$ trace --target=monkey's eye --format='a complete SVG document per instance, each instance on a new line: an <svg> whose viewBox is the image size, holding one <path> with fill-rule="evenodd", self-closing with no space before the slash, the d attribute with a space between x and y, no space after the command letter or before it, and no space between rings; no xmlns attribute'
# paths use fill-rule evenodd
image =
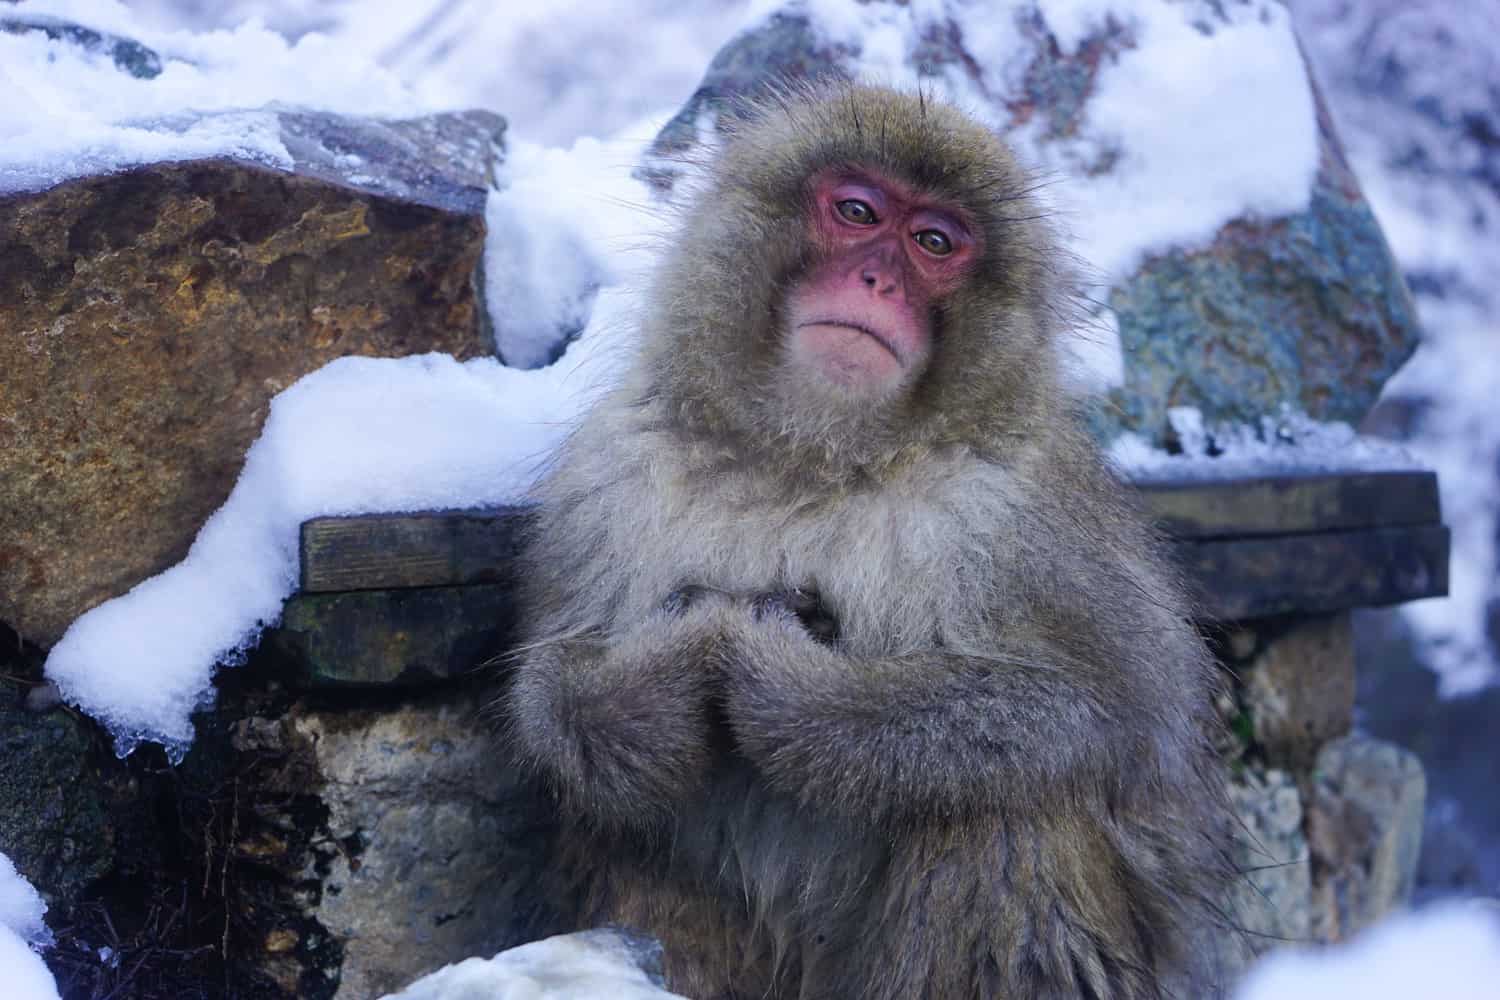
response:
<svg viewBox="0 0 1500 1000"><path fill-rule="evenodd" d="M836 209L845 220L858 225L872 225L876 223L877 217L872 207L865 202L857 199L848 199L837 202Z"/></svg>
<svg viewBox="0 0 1500 1000"><path fill-rule="evenodd" d="M944 256L950 254L953 250L953 244L947 235L938 230L930 229L913 234L915 241L927 252L936 256Z"/></svg>

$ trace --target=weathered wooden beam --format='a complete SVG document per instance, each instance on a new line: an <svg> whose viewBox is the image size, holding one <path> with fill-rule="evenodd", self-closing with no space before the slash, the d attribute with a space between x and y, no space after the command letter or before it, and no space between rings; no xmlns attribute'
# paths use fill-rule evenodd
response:
<svg viewBox="0 0 1500 1000"><path fill-rule="evenodd" d="M1362 472L1358 473L1261 477L1242 480L1140 483L1144 503L1176 541L1179 560L1206 616L1227 620L1291 613L1322 613L1442 595L1447 592L1448 532L1441 524L1435 476L1426 472ZM313 519L302 526L302 590L305 595L471 586L501 581L516 557L525 510L520 507L491 510Z"/></svg>
<svg viewBox="0 0 1500 1000"><path fill-rule="evenodd" d="M270 645L288 657L301 683L312 688L383 685L416 685L465 677L512 642L515 610L509 583L490 583L299 594L287 603L281 625L267 634ZM1178 542L1177 554L1204 618L1223 621L1246 620L1284 614L1313 615L1442 595L1447 590L1448 529L1438 524L1275 537ZM413 559L391 563L408 580ZM488 521L514 524L515 514ZM470 530L487 519L464 519ZM414 534L397 535L409 543Z"/></svg>
<svg viewBox="0 0 1500 1000"><path fill-rule="evenodd" d="M471 676L485 661L506 649L514 634L514 604L510 585L501 583L448 587L433 587L296 595L285 605L281 624L267 633L266 644L285 657L300 683L308 687L419 685Z"/></svg>
<svg viewBox="0 0 1500 1000"><path fill-rule="evenodd" d="M1145 507L1167 533L1178 539L1232 538L1285 535L1440 523L1441 514L1436 475L1426 470L1344 473L1315 473L1204 481L1142 479L1132 484L1141 492Z"/></svg>
<svg viewBox="0 0 1500 1000"><path fill-rule="evenodd" d="M1290 613L1315 614L1392 604L1448 594L1449 529L1439 524L1401 527L1273 537L1180 542L1176 546L1179 563L1205 617L1223 621L1257 618Z"/></svg>
<svg viewBox="0 0 1500 1000"><path fill-rule="evenodd" d="M1145 480L1137 483L1147 510L1168 534L1178 539L1225 539L1438 524L1441 516L1435 475L1429 471L1294 475L1211 481ZM479 583L494 579L495 571L515 556L522 508L512 507L490 510L316 518L302 526L301 590L309 593Z"/></svg>
<svg viewBox="0 0 1500 1000"><path fill-rule="evenodd" d="M305 593L317 593L476 584L496 581L516 556L524 510L515 506L489 510L326 517L309 520L301 527L301 590Z"/></svg>

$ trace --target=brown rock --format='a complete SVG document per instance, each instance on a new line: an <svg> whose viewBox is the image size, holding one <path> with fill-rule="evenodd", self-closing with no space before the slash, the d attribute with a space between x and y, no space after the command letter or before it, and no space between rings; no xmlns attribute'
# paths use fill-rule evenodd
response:
<svg viewBox="0 0 1500 1000"><path fill-rule="evenodd" d="M1255 742L1263 747L1272 764L1305 771L1324 743L1347 734L1352 726L1356 678L1350 618L1348 614L1305 619L1292 625L1287 631L1268 637L1248 668L1244 669L1245 700Z"/></svg>
<svg viewBox="0 0 1500 1000"><path fill-rule="evenodd" d="M297 163L290 173L227 160L154 165L68 182L47 190L0 197L0 408L0 619L30 639L49 646L78 615L180 559L206 517L225 500L275 393L334 358L346 355L398 356L435 350L465 358L490 351L477 273L483 247L486 186L503 121L484 112L389 123L301 113L280 114L283 143Z"/></svg>

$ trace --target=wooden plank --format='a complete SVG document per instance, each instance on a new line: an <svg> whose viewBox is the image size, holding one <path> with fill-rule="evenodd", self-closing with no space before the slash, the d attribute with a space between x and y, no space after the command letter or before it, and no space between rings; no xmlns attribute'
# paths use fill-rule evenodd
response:
<svg viewBox="0 0 1500 1000"><path fill-rule="evenodd" d="M1441 516L1436 475L1426 470L1284 475L1215 481L1141 480L1133 483L1141 492L1146 509L1169 535L1177 538L1206 539L1298 534L1439 523Z"/></svg>
<svg viewBox="0 0 1500 1000"><path fill-rule="evenodd" d="M304 578L323 588L323 593L307 587L287 604L281 626L268 633L268 641L294 665L299 683L314 688L386 685L403 686L462 679L512 640L515 610L510 574L524 511L505 511L326 519L304 525ZM1440 523L1367 529L1267 537L1180 540L1173 547L1203 617L1223 622L1287 614L1324 614L1447 594L1449 533Z"/></svg>
<svg viewBox="0 0 1500 1000"><path fill-rule="evenodd" d="M1183 540L1271 536L1439 523L1440 511L1435 474L1429 472L1372 472L1364 473L1265 477L1217 481L1138 481L1146 509L1169 535ZM301 587L308 593L479 583L494 578L495 568L515 557L522 508L489 510L317 518L302 526Z"/></svg>
<svg viewBox="0 0 1500 1000"><path fill-rule="evenodd" d="M1204 617L1222 621L1256 618L1288 613L1319 614L1446 595L1448 586L1449 530L1441 525L1412 526L1280 537L1178 542L1175 551Z"/></svg>
<svg viewBox="0 0 1500 1000"><path fill-rule="evenodd" d="M312 688L428 685L434 682L472 678L487 660L508 647L514 636L514 604L511 585L503 583L447 587L431 587L294 596L285 606L281 624L267 633L265 642L283 656L298 684Z"/></svg>
<svg viewBox="0 0 1500 1000"><path fill-rule="evenodd" d="M301 525L301 591L315 593L475 584L497 581L517 554L524 509L511 507L486 510L316 518Z"/></svg>
<svg viewBox="0 0 1500 1000"><path fill-rule="evenodd" d="M1146 504L1178 539L1178 553L1189 579L1196 581L1204 612L1223 621L1293 612L1317 613L1412 600L1447 593L1448 532L1440 525L1435 476L1426 472L1375 472L1338 475L1275 477L1209 482L1154 482L1141 484ZM525 510L509 509L317 519L302 525L302 591L308 594L472 585L500 581L516 557Z"/></svg>

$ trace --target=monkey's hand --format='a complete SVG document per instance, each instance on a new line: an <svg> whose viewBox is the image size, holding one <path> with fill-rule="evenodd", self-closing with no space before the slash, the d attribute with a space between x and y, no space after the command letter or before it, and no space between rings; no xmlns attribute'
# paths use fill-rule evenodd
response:
<svg viewBox="0 0 1500 1000"><path fill-rule="evenodd" d="M569 804L597 821L616 827L651 828L667 818L679 802L701 785L710 763L713 717L710 704L718 689L715 666L726 617L742 615L723 594L702 588L685 588L671 596L657 613L635 628L611 639L572 639L539 645L526 653L518 665L509 697L511 727L523 752Z"/></svg>
<svg viewBox="0 0 1500 1000"><path fill-rule="evenodd" d="M794 621L816 641L830 643L836 641L838 634L838 622L831 612L823 604L820 595L813 591L798 588L759 594L751 602L752 615L756 621L762 621L769 617L780 616L789 622Z"/></svg>
<svg viewBox="0 0 1500 1000"><path fill-rule="evenodd" d="M992 815L1005 809L1040 807L1047 795L1066 794L1072 782L1125 773L1119 758L1127 741L1118 716L1130 716L1130 706L1116 703L1104 670L1071 661L1048 643L1012 643L974 657L938 649L890 657L865 657L815 641L795 616L779 614L748 620L723 648L725 711L737 747L763 772L770 784L816 810L831 810L850 817L893 824Z"/></svg>

